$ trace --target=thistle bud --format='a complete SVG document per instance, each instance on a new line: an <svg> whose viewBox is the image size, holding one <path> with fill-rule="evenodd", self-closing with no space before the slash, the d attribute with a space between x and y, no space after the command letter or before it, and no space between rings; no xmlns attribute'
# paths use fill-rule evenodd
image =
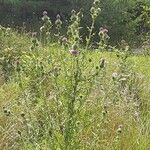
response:
<svg viewBox="0 0 150 150"><path fill-rule="evenodd" d="M43 16L46 16L48 14L47 11L44 11L43 14Z"/></svg>
<svg viewBox="0 0 150 150"><path fill-rule="evenodd" d="M25 117L25 113L23 111L21 114L21 117Z"/></svg>
<svg viewBox="0 0 150 150"><path fill-rule="evenodd" d="M100 66L100 68L104 68L105 66L105 59L101 59Z"/></svg>
<svg viewBox="0 0 150 150"><path fill-rule="evenodd" d="M60 15L58 13L56 17L58 19L60 19Z"/></svg>

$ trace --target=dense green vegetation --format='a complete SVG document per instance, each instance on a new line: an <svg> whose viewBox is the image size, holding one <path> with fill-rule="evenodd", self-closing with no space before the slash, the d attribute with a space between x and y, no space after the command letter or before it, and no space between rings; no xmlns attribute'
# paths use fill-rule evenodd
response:
<svg viewBox="0 0 150 150"><path fill-rule="evenodd" d="M98 30L100 26L106 26L109 30L109 34L113 40L112 43L117 43L121 41L121 39L125 39L128 43L132 43L132 46L136 41L136 47L138 47L141 40L150 29L149 17L150 17L150 0L140 0L142 1L136 0L101 0L100 8L102 9L101 14L97 20L95 27L95 30ZM0 11L0 16L1 24L11 24L22 26L22 22L25 22L28 29L32 31L39 28L39 21L41 17L42 12L46 9L53 22L55 19L57 14L60 14L63 20L68 20L70 15L71 10L74 9L78 11L82 8L85 15L82 19L82 26L90 25L91 21L89 11L91 5L93 0L55 0L43 0L45 1L37 0L7 0L3 1L1 0ZM84 29L81 33L87 33Z"/></svg>
<svg viewBox="0 0 150 150"><path fill-rule="evenodd" d="M141 13L137 15L132 15L137 11L133 1L122 1L121 5L125 6L129 2L133 3L128 10L132 17L126 22L131 23L125 31L130 27L137 33L128 32L130 38L134 35L143 30L142 34L138 34L142 49L133 50L129 45L135 41L128 38L129 43L121 39L118 45L114 46L117 40L111 38L118 32L122 32L123 25L118 21L120 16L115 9L110 9L111 6L105 4L111 0L102 1L96 0L93 1L88 1L91 5L87 4L87 12L79 9L78 11L72 10L69 16L65 15L69 20L66 24L61 14L56 16L55 19L51 19L50 12L45 11L40 14L41 18L36 21L37 32L32 32L36 30L28 31L25 25L19 29L11 27L5 27L0 24L0 149L5 150L102 150L149 150L150 144L150 49L149 34L147 30L149 22L147 8L141 8L147 11L142 14L145 18L140 28L133 23L142 21L137 17L141 17ZM107 10L116 12L113 18L116 23L112 25L112 30L107 26L109 22L109 17ZM15 13L24 1L7 1L13 5ZM99 21L105 19L100 16L106 16L106 24L98 24ZM88 18L88 28L83 23L84 18ZM82 1L72 1L74 5ZM41 2L38 7L35 5L36 11L40 8ZM63 3L72 2L64 0ZM116 24L119 25L115 31ZM113 5L119 1L114 1ZM6 4L5 0L1 3ZM32 1L27 1L25 3L29 3ZM19 10L17 16L20 15ZM118 34L116 38L120 38ZM33 21L34 17L30 19ZM34 4L37 4L36 0Z"/></svg>

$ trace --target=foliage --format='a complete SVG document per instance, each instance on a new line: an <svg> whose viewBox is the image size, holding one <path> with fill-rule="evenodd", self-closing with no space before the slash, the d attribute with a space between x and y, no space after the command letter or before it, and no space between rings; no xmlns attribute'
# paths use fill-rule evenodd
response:
<svg viewBox="0 0 150 150"><path fill-rule="evenodd" d="M107 27L109 31L111 39L114 41L110 41L114 43L120 42L123 38L124 39L129 42L134 41L135 43L136 39L140 39L136 42L138 43L142 36L150 29L148 21L149 15L149 1L147 0L140 1L136 0L101 0L100 4L101 8L101 15L96 22L95 28L94 29L98 31L101 26ZM31 0L33 1L10 1L12 2L8 1L3 2L2 6L3 6L0 10L3 13L0 13L2 15L1 18L1 22L5 24L9 24L13 22L18 25L22 24L22 22L26 22L27 24L32 22L33 26L31 29L30 25L28 28L33 30L36 26L36 29L39 28L38 23L41 16L41 13L45 10L47 10L51 17L52 21L55 20L55 16L56 16L58 12L62 18L62 20L68 20L70 15L70 11L73 9L78 12L82 7L84 13L86 14L81 22L84 27L87 25L90 26L91 21L90 16L89 10L93 1L94 0L81 0L83 1L77 0L72 0L66 1L68 0L58 1L49 0L43 1L35 1ZM7 16L7 20L3 20L3 18L6 18ZM85 31L80 30L83 34ZM4 11L4 9L8 9L8 11ZM13 17L12 14L16 14ZM133 41L133 37L135 37L134 39ZM87 36L87 33L86 35L83 36Z"/></svg>

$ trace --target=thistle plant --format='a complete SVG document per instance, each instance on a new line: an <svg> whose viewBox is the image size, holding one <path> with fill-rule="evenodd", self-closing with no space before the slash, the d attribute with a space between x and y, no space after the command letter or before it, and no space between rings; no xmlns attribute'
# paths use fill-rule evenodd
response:
<svg viewBox="0 0 150 150"><path fill-rule="evenodd" d="M89 34L86 38L86 49L87 49L92 46L90 44L92 41L93 36L94 38L95 33L93 33L94 27L96 20L99 15L101 11L100 6L99 8L100 4L100 0L94 0L94 1L90 10L91 17L92 19L92 23L90 27L88 27Z"/></svg>
<svg viewBox="0 0 150 150"><path fill-rule="evenodd" d="M55 35L57 38L59 43L60 39L60 33L61 35L60 31L62 27L62 23L60 15L58 14L56 17L55 25L57 32Z"/></svg>
<svg viewBox="0 0 150 150"><path fill-rule="evenodd" d="M52 27L52 23L49 17L48 16L46 10L45 12L44 10L42 19L43 25L40 29L41 35L41 41L44 45L45 44L47 43L50 36L50 30Z"/></svg>
<svg viewBox="0 0 150 150"><path fill-rule="evenodd" d="M80 42L80 31L81 27L80 26L80 22L82 17L82 13L81 11L77 13L75 10L72 10L71 15L70 21L70 25L69 25L67 33L68 37L68 41L70 45L74 45L74 44L78 45Z"/></svg>
<svg viewBox="0 0 150 150"><path fill-rule="evenodd" d="M101 50L105 50L107 48L107 44L109 39L108 32L108 30L102 27L101 27L99 31L99 34L100 40L98 44L98 49Z"/></svg>

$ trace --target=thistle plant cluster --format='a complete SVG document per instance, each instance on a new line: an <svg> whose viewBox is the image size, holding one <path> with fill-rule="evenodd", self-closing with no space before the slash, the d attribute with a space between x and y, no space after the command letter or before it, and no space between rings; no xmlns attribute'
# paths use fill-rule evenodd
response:
<svg viewBox="0 0 150 150"><path fill-rule="evenodd" d="M148 108L149 90L147 85L135 70L135 58L131 56L130 48L123 40L121 49L116 49L111 53L101 51L107 48L107 44L109 37L107 28L100 28L99 34L100 40L98 44L100 51L94 51L86 50L90 48L94 34L94 27L96 19L100 12L100 0L94 0L90 11L92 20L92 25L88 28L89 34L85 48L81 46L80 23L82 16L81 12L72 11L70 23L68 30L67 35L61 35L62 21L58 14L55 24L57 31L56 36L62 41L53 43L49 38L50 32L52 24L45 10L43 13L43 25L40 30L40 33L32 33L32 37L22 34L23 40L19 37L20 34L4 28L0 28L0 36L4 44L0 53L1 63L0 71L9 79L5 84L0 87L0 97L2 104L2 112L0 118L2 115L2 128L3 132L2 136L3 144L1 145L3 149L9 149L13 147L15 149L40 149L44 150L49 149L55 150L59 149L63 150L111 149L122 149L122 142L129 150L130 144L123 143L125 141L134 143L138 142L147 143L147 138L149 134L149 120L147 116L149 115L148 109L142 110ZM13 33L12 41L6 36ZM143 139L140 139L141 135L139 132L143 134ZM137 145L131 145L136 149ZM141 117L145 113L146 117ZM139 140L135 142L135 137ZM40 41L38 35L40 35Z"/></svg>

